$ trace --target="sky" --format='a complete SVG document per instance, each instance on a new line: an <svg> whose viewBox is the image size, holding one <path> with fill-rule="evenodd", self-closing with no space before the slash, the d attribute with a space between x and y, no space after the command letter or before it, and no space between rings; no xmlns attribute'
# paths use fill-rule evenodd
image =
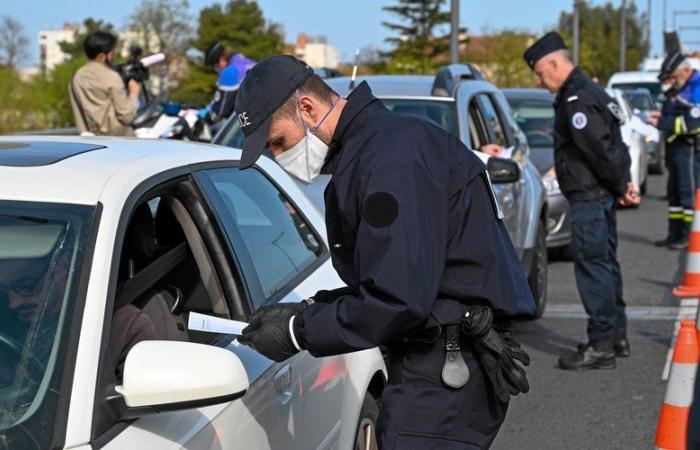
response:
<svg viewBox="0 0 700 450"><path fill-rule="evenodd" d="M381 21L392 21L394 17L382 11L381 6L395 4L395 0L257 0L266 18L282 24L287 42L294 42L298 33L303 32L312 35L326 35L329 43L339 47L341 61L351 61L355 49L370 45L381 49L390 31L381 25ZM29 56L22 66L36 65L38 58L37 34L41 30L58 29L66 22L79 22L88 17L103 19L121 28L125 26L131 13L141 0L0 0L0 15L8 15L21 22L31 42ZM490 1L460 0L460 25L467 27L470 35L507 28L518 28L540 33L555 26L562 10L571 10L574 0L494 0ZM663 0L652 0L652 55L660 54L662 50L661 29ZM700 9L699 0L665 0L668 5L668 27L672 24L673 11ZM677 15L677 25L700 26L700 15ZM217 2L210 0L190 0L191 13L196 19L199 9ZM700 41L700 31L681 31L681 40ZM646 10L648 0L637 0L640 10ZM594 5L606 2L598 0L593 0ZM610 0L617 6L622 0ZM692 49L700 49L700 45L695 44Z"/></svg>

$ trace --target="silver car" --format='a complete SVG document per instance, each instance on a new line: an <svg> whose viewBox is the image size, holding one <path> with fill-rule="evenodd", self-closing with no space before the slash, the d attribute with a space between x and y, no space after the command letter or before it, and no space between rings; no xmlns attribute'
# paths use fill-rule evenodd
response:
<svg viewBox="0 0 700 450"><path fill-rule="evenodd" d="M511 156L507 159L491 157L488 161L488 167L504 217L505 223L526 273L537 304L536 317L540 317L544 310L547 292L547 207L543 185L537 170L530 160L527 140L512 116L509 105L501 91L491 84L484 81L478 70L468 65L450 65L440 69L436 76L370 76L357 78L355 85L366 80L375 95L392 111L417 115L431 120L460 137L467 147L476 151L486 144L500 144ZM237 148L241 148L244 137L236 120L230 119L214 138L213 143ZM328 177L323 177L305 188L308 196L323 211L323 193ZM347 76L324 80L341 96L347 96L351 91L351 80Z"/></svg>

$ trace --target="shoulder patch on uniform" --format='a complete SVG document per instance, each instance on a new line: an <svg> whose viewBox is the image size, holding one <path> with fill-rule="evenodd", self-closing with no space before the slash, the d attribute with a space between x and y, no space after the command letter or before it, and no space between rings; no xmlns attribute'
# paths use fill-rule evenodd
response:
<svg viewBox="0 0 700 450"><path fill-rule="evenodd" d="M567 102L572 102L578 100L578 95L574 95L572 96L571 96L567 98Z"/></svg>
<svg viewBox="0 0 700 450"><path fill-rule="evenodd" d="M690 116L695 119L700 118L700 107L696 107L698 106L694 107L690 110Z"/></svg>
<svg viewBox="0 0 700 450"><path fill-rule="evenodd" d="M488 187L491 197L492 205L494 209L494 212L498 220L504 220L504 214L501 208L489 176L488 171L482 171L483 177Z"/></svg>
<svg viewBox="0 0 700 450"><path fill-rule="evenodd" d="M397 218L399 210L399 206L398 202L394 196L387 192L375 192L368 196L363 204L361 213L362 217L367 224L376 228L383 228L392 224Z"/></svg>
<svg viewBox="0 0 700 450"><path fill-rule="evenodd" d="M620 107L616 102L609 102L606 106L612 114L620 123L624 122L624 116Z"/></svg>
<svg viewBox="0 0 700 450"><path fill-rule="evenodd" d="M576 112L572 117L571 121L574 128L580 130L586 127L587 123L588 120L586 115L582 112Z"/></svg>

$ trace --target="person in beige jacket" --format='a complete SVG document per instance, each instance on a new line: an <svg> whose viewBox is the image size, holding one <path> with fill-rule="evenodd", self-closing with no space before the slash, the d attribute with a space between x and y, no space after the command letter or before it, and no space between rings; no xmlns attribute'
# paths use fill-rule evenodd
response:
<svg viewBox="0 0 700 450"><path fill-rule="evenodd" d="M98 31L87 36L84 45L84 49L89 61L76 72L69 85L69 95L77 129L81 134L87 132L97 135L120 136L134 136L134 132L130 124L137 112L139 89L139 84L133 80L129 80L126 90L120 75L114 70L110 66L114 57L117 40L116 36L106 32Z"/></svg>

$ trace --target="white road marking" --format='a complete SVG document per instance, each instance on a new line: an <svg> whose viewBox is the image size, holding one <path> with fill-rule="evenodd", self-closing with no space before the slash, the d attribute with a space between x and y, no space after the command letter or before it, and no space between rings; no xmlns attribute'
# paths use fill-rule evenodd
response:
<svg viewBox="0 0 700 450"><path fill-rule="evenodd" d="M690 298L686 299L681 299L681 304L678 310L678 314L674 326L674 332L670 347L667 354L666 363L662 375L662 380L668 380L672 360L673 352L679 329L681 320L687 319L694 320L696 317L698 306L698 298Z"/></svg>

